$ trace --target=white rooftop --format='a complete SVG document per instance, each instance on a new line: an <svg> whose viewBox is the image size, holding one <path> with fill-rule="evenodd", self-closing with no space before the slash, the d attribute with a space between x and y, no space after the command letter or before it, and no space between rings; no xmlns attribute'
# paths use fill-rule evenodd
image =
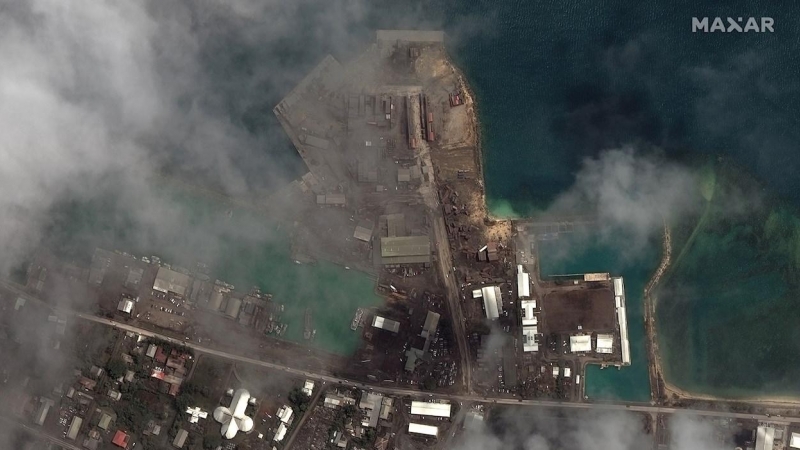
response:
<svg viewBox="0 0 800 450"><path fill-rule="evenodd" d="M789 447L791 448L795 448L800 449L800 433L793 432L791 435L789 443Z"/></svg>
<svg viewBox="0 0 800 450"><path fill-rule="evenodd" d="M134 304L133 300L127 299L123 299L119 302L118 306L118 310L125 313L130 314L133 308Z"/></svg>
<svg viewBox="0 0 800 450"><path fill-rule="evenodd" d="M599 353L610 354L613 350L613 335L609 334L597 334L596 352Z"/></svg>
<svg viewBox="0 0 800 450"><path fill-rule="evenodd" d="M530 275L522 271L522 266L518 264L517 285L517 292L519 298L525 298L530 297Z"/></svg>
<svg viewBox="0 0 800 450"><path fill-rule="evenodd" d="M587 335L576 335L574 336L570 336L570 350L572 353L585 352L591 352L591 336Z"/></svg>
<svg viewBox="0 0 800 450"><path fill-rule="evenodd" d="M756 445L755 450L772 450L774 446L775 429L772 427L764 426L760 426L757 428Z"/></svg>
<svg viewBox="0 0 800 450"><path fill-rule="evenodd" d="M539 348L539 344L535 341L535 337L538 332L538 328L535 326L530 326L526 327L523 327L522 331L523 343L523 352L537 352Z"/></svg>
<svg viewBox="0 0 800 450"><path fill-rule="evenodd" d="M491 320L495 320L499 318L500 312L500 307L502 299L500 288L497 286L482 287L482 296L484 303L486 317Z"/></svg>
<svg viewBox="0 0 800 450"><path fill-rule="evenodd" d="M281 422L278 427L278 428L274 437L274 441L279 442L283 440L287 431L287 428L285 424Z"/></svg>
<svg viewBox="0 0 800 450"><path fill-rule="evenodd" d="M426 425L414 423L409 423L409 427L408 429L409 433L414 433L427 435L436 437L438 434L438 428L435 426Z"/></svg>
<svg viewBox="0 0 800 450"><path fill-rule="evenodd" d="M253 430L253 419L245 415L245 413L250 396L249 392L245 389L238 389L235 392L229 407L220 406L215 409L213 415L214 419L222 424L221 429L221 435L227 439L232 439L240 431L247 433Z"/></svg>
<svg viewBox="0 0 800 450"><path fill-rule="evenodd" d="M522 317L522 326L536 325L538 324L538 320L534 313L536 306L536 300L520 300L520 306Z"/></svg>
<svg viewBox="0 0 800 450"><path fill-rule="evenodd" d="M387 319L381 316L375 315L373 321L372 326L374 327L384 329L396 333L399 331L399 322L393 320Z"/></svg>
<svg viewBox="0 0 800 450"><path fill-rule="evenodd" d="M293 409L288 405L284 405L278 409L277 415L281 422L289 424L292 418L293 413Z"/></svg>
<svg viewBox="0 0 800 450"><path fill-rule="evenodd" d="M418 401L413 401L411 407L411 414L416 415L421 415L441 417L450 417L451 413L451 404L447 403L434 403Z"/></svg>

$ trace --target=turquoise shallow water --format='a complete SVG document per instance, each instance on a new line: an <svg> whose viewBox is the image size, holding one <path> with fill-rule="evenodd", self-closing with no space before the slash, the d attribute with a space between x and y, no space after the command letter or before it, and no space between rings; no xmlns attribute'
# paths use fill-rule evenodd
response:
<svg viewBox="0 0 800 450"><path fill-rule="evenodd" d="M284 226L250 210L237 208L172 188L165 187L157 191L163 200L179 213L181 222L170 242L164 242L163 237L148 242L146 227L136 226L130 212L121 213L105 202L72 204L54 215L54 224L48 235L49 244L63 257L87 266L95 247L118 249L138 255L157 255L165 262L192 268L197 259L211 264L212 276L233 284L243 292L256 285L286 307L280 319L289 325L283 338L303 343L304 315L307 307L312 309L313 326L318 332L310 344L328 351L344 355L352 354L359 346L360 334L349 329L356 308L382 304L382 299L374 293L374 279L362 273L324 262L312 265L297 265L291 258L290 238ZM231 209L234 216L228 218Z"/></svg>

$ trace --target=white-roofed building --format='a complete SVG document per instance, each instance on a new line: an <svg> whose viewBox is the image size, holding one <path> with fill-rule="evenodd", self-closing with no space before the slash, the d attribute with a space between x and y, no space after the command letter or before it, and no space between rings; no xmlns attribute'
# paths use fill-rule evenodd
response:
<svg viewBox="0 0 800 450"><path fill-rule="evenodd" d="M522 320L522 325L527 326L538 325L538 320L534 313L536 306L536 300L521 300L520 305Z"/></svg>
<svg viewBox="0 0 800 450"><path fill-rule="evenodd" d="M306 380L303 387L302 392L306 395L310 397L312 395L315 384L314 381L310 380Z"/></svg>
<svg viewBox="0 0 800 450"><path fill-rule="evenodd" d="M245 413L250 397L250 393L245 389L238 389L235 392L229 407L220 406L215 409L213 415L215 420L221 423L221 435L227 439L232 439L240 431L247 433L253 430L253 419L245 415Z"/></svg>
<svg viewBox="0 0 800 450"><path fill-rule="evenodd" d="M517 290L518 298L530 298L530 275L523 271L523 266L518 264L517 269L518 269L517 276Z"/></svg>
<svg viewBox="0 0 800 450"><path fill-rule="evenodd" d="M291 424L293 413L293 408L287 405L282 405L279 409L276 414L280 421L286 424Z"/></svg>
<svg viewBox="0 0 800 450"><path fill-rule="evenodd" d="M189 420L190 423L197 423L200 418L205 419L207 418L208 412L202 410L198 407L187 407L186 413L190 415Z"/></svg>
<svg viewBox="0 0 800 450"><path fill-rule="evenodd" d="M772 450L774 446L775 434L775 428L767 426L760 426L757 428L756 439L756 443L755 450Z"/></svg>
<svg viewBox="0 0 800 450"><path fill-rule="evenodd" d="M791 448L795 448L800 449L800 433L794 432L790 435L789 446Z"/></svg>
<svg viewBox="0 0 800 450"><path fill-rule="evenodd" d="M444 417L450 418L451 413L451 403L434 403L419 401L413 401L411 405L411 414L414 415Z"/></svg>
<svg viewBox="0 0 800 450"><path fill-rule="evenodd" d="M570 352L575 353L590 352L592 348L591 345L591 336L587 335L575 335L570 337Z"/></svg>
<svg viewBox="0 0 800 450"><path fill-rule="evenodd" d="M286 434L287 430L287 428L285 424L281 422L278 427L274 437L273 440L277 442L281 442L284 438Z"/></svg>
<svg viewBox="0 0 800 450"><path fill-rule="evenodd" d="M615 277L614 279L613 277L614 295L617 296L623 296L624 294L624 285L622 277Z"/></svg>
<svg viewBox="0 0 800 450"><path fill-rule="evenodd" d="M128 314L131 314L132 310L134 306L134 302L130 299L124 298L123 297L118 304L118 311Z"/></svg>
<svg viewBox="0 0 800 450"><path fill-rule="evenodd" d="M598 334L595 348L597 353L608 354L613 353L613 343L614 337L610 334Z"/></svg>
<svg viewBox="0 0 800 450"><path fill-rule="evenodd" d="M497 320L499 317L502 310L502 297L500 289L498 286L488 286L482 288L482 295L486 317L491 320Z"/></svg>
<svg viewBox="0 0 800 450"><path fill-rule="evenodd" d="M571 368L567 367L565 367L564 370L564 377L566 378L570 378L571 376Z"/></svg>
<svg viewBox="0 0 800 450"><path fill-rule="evenodd" d="M409 433L413 433L431 436L435 437L438 436L438 428L435 426L426 425L414 423L409 423L409 427L408 429Z"/></svg>
<svg viewBox="0 0 800 450"><path fill-rule="evenodd" d="M184 297L186 292L191 282L191 277L164 267L160 267L157 274L153 287L153 289L164 293L171 292Z"/></svg>
<svg viewBox="0 0 800 450"><path fill-rule="evenodd" d="M536 341L536 336L538 333L538 328L535 326L528 327L523 327L522 331L523 345L523 352L537 352L539 349L539 345Z"/></svg>
<svg viewBox="0 0 800 450"><path fill-rule="evenodd" d="M390 331L396 334L399 330L399 322L393 320L387 319L381 316L375 315L373 319L372 326L378 328Z"/></svg>

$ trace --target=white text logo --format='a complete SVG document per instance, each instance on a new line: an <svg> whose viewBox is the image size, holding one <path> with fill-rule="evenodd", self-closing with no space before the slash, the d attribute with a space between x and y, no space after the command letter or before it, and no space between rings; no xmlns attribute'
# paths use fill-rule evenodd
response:
<svg viewBox="0 0 800 450"><path fill-rule="evenodd" d="M754 18L754 17L745 18L739 17L735 18L731 17L724 18L718 17L712 18L704 17L701 19L693 16L692 21L692 32L718 32L729 33L736 32L740 33L745 32L757 32L755 33L773 32L774 19L769 17Z"/></svg>

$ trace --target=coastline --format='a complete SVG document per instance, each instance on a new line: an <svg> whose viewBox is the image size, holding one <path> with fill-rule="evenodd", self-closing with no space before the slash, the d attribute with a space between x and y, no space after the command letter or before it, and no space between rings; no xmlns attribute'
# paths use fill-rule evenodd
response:
<svg viewBox="0 0 800 450"><path fill-rule="evenodd" d="M800 397L788 395L768 395L741 397L730 397L700 393L681 388L668 380L665 374L661 353L659 349L656 322L656 313L658 298L653 292L669 269L671 265L671 234L669 226L664 222L664 229L662 261L644 291L644 314L651 387L651 400L659 404L674 404L686 401L708 401L732 403L745 403L768 407L800 407Z"/></svg>

